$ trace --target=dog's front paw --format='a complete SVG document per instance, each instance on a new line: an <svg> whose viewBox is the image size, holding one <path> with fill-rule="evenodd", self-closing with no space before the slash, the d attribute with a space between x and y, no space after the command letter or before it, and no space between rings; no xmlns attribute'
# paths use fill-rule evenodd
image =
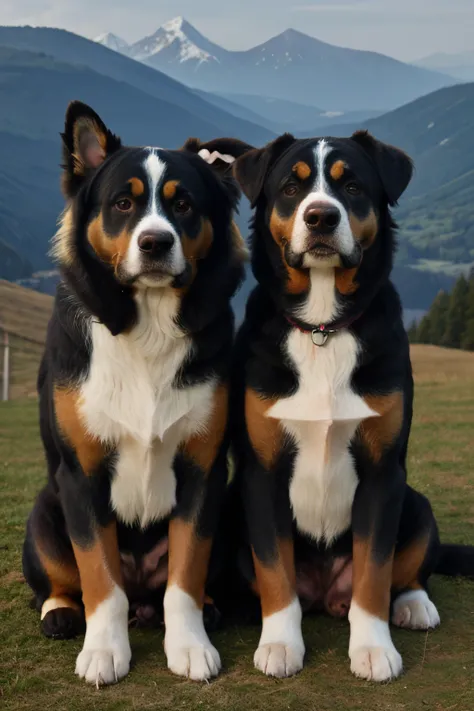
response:
<svg viewBox="0 0 474 711"><path fill-rule="evenodd" d="M172 672L180 676L186 677L196 681L204 681L209 679L218 675L221 667L221 662L218 651L209 643L205 645L191 647L183 646L165 645L168 667Z"/></svg>
<svg viewBox="0 0 474 711"><path fill-rule="evenodd" d="M424 590L415 590L401 594L395 601L393 606L392 623L397 626L408 629L419 630L426 630L436 628L440 623L440 618L436 608Z"/></svg>
<svg viewBox="0 0 474 711"><path fill-rule="evenodd" d="M357 677L371 681L383 682L398 677L401 673L403 668L402 659L392 643L391 647L363 647L353 650L350 655L351 663L351 670Z"/></svg>
<svg viewBox="0 0 474 711"><path fill-rule="evenodd" d="M84 648L78 656L76 663L76 673L80 678L84 678L89 683L99 686L112 684L117 682L128 674L130 665L131 653L129 645L128 648L104 649L96 649L96 650Z"/></svg>
<svg viewBox="0 0 474 711"><path fill-rule="evenodd" d="M380 682L396 678L401 674L403 668L402 659L392 642L388 623L366 611L353 600L350 607L349 617L351 628L349 651L349 655L351 663L351 670L357 677L368 680Z"/></svg>
<svg viewBox="0 0 474 711"><path fill-rule="evenodd" d="M282 678L292 676L299 672L303 668L304 648L297 647L278 643L261 644L256 651L254 657L254 663L255 667L267 675Z"/></svg>

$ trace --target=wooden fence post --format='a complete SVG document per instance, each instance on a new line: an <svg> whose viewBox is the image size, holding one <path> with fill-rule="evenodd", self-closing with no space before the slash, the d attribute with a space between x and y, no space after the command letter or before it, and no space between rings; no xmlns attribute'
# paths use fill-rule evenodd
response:
<svg viewBox="0 0 474 711"><path fill-rule="evenodd" d="M9 397L10 358L9 337L8 331L4 330L3 343L4 352L3 363L3 380L2 399L4 402L8 401Z"/></svg>

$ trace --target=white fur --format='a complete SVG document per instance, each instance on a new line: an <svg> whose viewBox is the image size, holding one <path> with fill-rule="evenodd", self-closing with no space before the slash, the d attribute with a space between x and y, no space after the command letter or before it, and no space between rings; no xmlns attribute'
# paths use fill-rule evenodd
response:
<svg viewBox="0 0 474 711"><path fill-rule="evenodd" d="M302 635L301 626L302 613L298 598L295 598L289 606L264 618L259 645L254 656L255 667L270 676L281 677L286 677L294 675L302 669L305 651L305 647Z"/></svg>
<svg viewBox="0 0 474 711"><path fill-rule="evenodd" d="M60 597L49 597L43 604L41 610L41 620L43 620L49 612L58 609L71 607L65 599Z"/></svg>
<svg viewBox="0 0 474 711"><path fill-rule="evenodd" d="M169 284L175 275L179 274L185 269L185 260L179 236L171 223L162 212L157 198L159 188L163 180L166 169L166 163L159 158L155 149L150 149L144 163L144 167L147 177L150 197L146 212L142 219L138 222L132 234L126 256L122 264L122 269L129 278L137 277L143 269L143 258L138 246L138 240L141 235L147 232L168 232L174 236L174 244L163 265L170 274L165 274L161 277L144 275L140 278L143 284L151 286L163 286Z"/></svg>
<svg viewBox="0 0 474 711"><path fill-rule="evenodd" d="M221 666L219 654L210 641L205 630L203 621L202 610L198 608L193 598L175 584L167 588L164 600L165 635L164 646L169 669L177 675L186 677L199 681L203 681L217 675Z"/></svg>
<svg viewBox="0 0 474 711"><path fill-rule="evenodd" d="M327 158L333 148L323 139L314 147L314 155L317 171L317 175L312 190L299 205L295 218L291 240L291 249L296 255L306 252L308 238L310 233L304 221L304 214L308 206L315 202L321 202L336 207L341 215L341 220L335 232L335 246L338 252L343 255L350 255L354 248L354 239L350 225L348 214L343 204L332 195L325 177L325 168ZM303 266L310 268L326 268L330 266L338 266L340 262L338 254L324 258L306 253L303 258Z"/></svg>
<svg viewBox="0 0 474 711"><path fill-rule="evenodd" d="M359 346L354 336L347 329L331 335L323 347L315 347L309 334L293 327L288 336L285 350L298 375L298 391L289 397L282 398L268 410L267 416L279 419L284 429L296 442L297 448L290 488L290 499L298 529L316 539L330 542L349 527L353 500L358 481L349 444L361 420L376 415L350 387L351 377L357 363ZM332 270L311 270L311 288L307 301L298 314L303 320L315 324L332 320L337 314L334 292L334 275Z"/></svg>
<svg viewBox="0 0 474 711"><path fill-rule="evenodd" d="M81 413L90 433L117 449L117 456L111 494L112 503L120 519L128 523L138 522L144 526L169 514L175 503L175 480L172 464L178 445L192 435L203 430L212 411L215 383L209 382L188 388L178 389L174 383L177 373L192 351L192 344L175 323L180 300L171 290L147 289L138 291L137 299L139 312L138 324L128 333L112 336L106 327L96 322L91 323L92 354L89 373L81 389Z"/></svg>
<svg viewBox="0 0 474 711"><path fill-rule="evenodd" d="M410 629L422 629L424 630L436 628L440 623L440 617L436 608L429 598L426 590L413 590L400 594L394 602L393 606L392 623L397 626Z"/></svg>
<svg viewBox="0 0 474 711"><path fill-rule="evenodd" d="M349 656L351 661L351 670L358 677L375 681L386 681L397 677L401 674L403 666L401 657L392 642L388 623L368 613L352 600L349 614L350 630Z"/></svg>
<svg viewBox="0 0 474 711"><path fill-rule="evenodd" d="M118 586L114 585L111 595L97 606L96 610L88 617L86 633L83 648L77 658L76 667L76 674L88 682L96 685L111 684L116 682L128 674L131 657L131 652L128 635L128 601L124 592Z"/></svg>

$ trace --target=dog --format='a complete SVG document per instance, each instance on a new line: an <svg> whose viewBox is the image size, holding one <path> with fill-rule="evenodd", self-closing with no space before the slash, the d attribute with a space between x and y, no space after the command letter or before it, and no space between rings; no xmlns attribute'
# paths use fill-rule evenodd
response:
<svg viewBox="0 0 474 711"><path fill-rule="evenodd" d="M220 656L210 642L203 623L203 605L212 539L227 481L227 425L229 365L233 336L233 314L229 303L243 276L244 244L232 217L240 193L234 180L224 174L230 162L250 147L234 139L217 139L206 144L191 138L181 150L125 147L90 107L75 101L68 107L63 135L63 189L67 204L52 248L63 278L58 288L38 380L41 434L50 476L29 517L23 554L24 574L34 593L44 635L54 638L71 638L86 628L83 648L77 659L76 674L93 684L111 684L128 674L131 656L128 632L129 603L133 620L146 623L155 617L161 590L166 630L164 644L169 669L177 674L201 681L219 673Z"/></svg>
<svg viewBox="0 0 474 711"><path fill-rule="evenodd" d="M440 623L439 613L428 595L427 582L431 572L474 574L474 548L440 547L436 523L428 500L407 485L406 456L412 416L413 383L408 340L403 326L401 303L390 278L395 246L395 225L390 211L407 187L412 175L412 162L406 154L361 130L348 138L297 139L286 133L264 148L246 152L234 162L233 172L253 208L252 265L257 284L248 301L245 320L238 334L234 358L233 446L236 469L234 487L245 513L244 548L239 552L240 570L260 600L262 617L261 638L254 659L255 666L265 674L283 678L302 670L305 648L301 630L302 610L322 609L350 620L349 658L353 674L379 682L400 676L403 662L392 641L388 622L411 629L432 629Z"/></svg>

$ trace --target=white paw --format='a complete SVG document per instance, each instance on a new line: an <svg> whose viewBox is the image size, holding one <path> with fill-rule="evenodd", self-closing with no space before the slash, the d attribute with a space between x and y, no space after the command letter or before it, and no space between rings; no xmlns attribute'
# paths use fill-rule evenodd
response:
<svg viewBox="0 0 474 711"><path fill-rule="evenodd" d="M261 644L256 651L254 657L254 663L255 667L267 675L282 678L294 675L300 671L303 667L304 649L294 647L277 643Z"/></svg>
<svg viewBox="0 0 474 711"><path fill-rule="evenodd" d="M401 673L403 668L402 659L393 644L390 633L389 626L387 622L367 612L352 599L349 617L351 629L349 651L349 655L351 663L351 670L357 677L378 682L385 681L398 677Z"/></svg>
<svg viewBox="0 0 474 711"><path fill-rule="evenodd" d="M352 651L350 655L351 663L351 670L356 676L360 678L378 682L385 681L398 677L401 673L403 668L402 662L402 658L393 645L390 647L363 647Z"/></svg>
<svg viewBox="0 0 474 711"><path fill-rule="evenodd" d="M416 590L403 593L396 599L393 606L392 623L402 628L424 630L436 628L440 623L440 617L436 608L424 590Z"/></svg>
<svg viewBox="0 0 474 711"><path fill-rule="evenodd" d="M105 649L101 650L83 649L77 658L75 672L79 677L83 678L88 682L97 686L112 684L117 682L122 678L126 676L129 670L131 654L123 650L111 650Z"/></svg>
<svg viewBox="0 0 474 711"><path fill-rule="evenodd" d="M75 671L78 676L97 686L115 683L128 674L130 665L131 653L128 635L128 601L126 595L118 586L114 586L113 590L108 598L99 604L93 614L88 618L83 648L77 658Z"/></svg>
<svg viewBox="0 0 474 711"><path fill-rule="evenodd" d="M168 667L173 673L198 681L204 681L218 675L221 666L221 661L218 653L211 643L204 628L202 613L191 596L176 585L171 585L166 592L164 600L165 628L166 627L164 646L167 659Z"/></svg>
<svg viewBox="0 0 474 711"><path fill-rule="evenodd" d="M221 667L221 663L219 655L216 649L210 644L200 647L171 647L167 646L166 650L168 667L172 672L180 676L186 677L196 681L204 681L209 679L218 675Z"/></svg>

